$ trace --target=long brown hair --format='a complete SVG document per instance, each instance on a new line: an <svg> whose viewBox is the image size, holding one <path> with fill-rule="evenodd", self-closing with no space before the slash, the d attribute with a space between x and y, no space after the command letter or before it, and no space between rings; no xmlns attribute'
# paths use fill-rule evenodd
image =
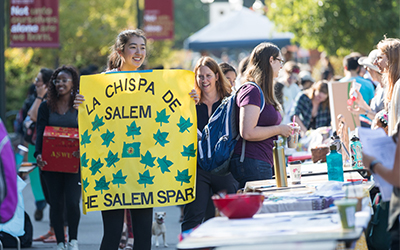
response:
<svg viewBox="0 0 400 250"><path fill-rule="evenodd" d="M120 52L124 50L125 46L129 40L132 36L136 36L143 39L145 43L146 44L147 44L147 40L143 31L139 29L135 29L137 30L125 30L120 33L119 34L116 39L114 44L111 48L111 53L108 58L107 70L111 70L116 68L120 68L122 60L120 54L117 52Z"/></svg>
<svg viewBox="0 0 400 250"><path fill-rule="evenodd" d="M225 76L215 60L210 57L206 56L202 57L198 60L194 69L195 77L196 81L195 88L198 93L200 93L200 103L203 99L203 94L197 82L197 73L199 69L201 66L205 66L209 68L213 73L217 75L218 73L218 79L216 82L216 87L220 100L221 100L225 97L230 95L231 91L231 85Z"/></svg>
<svg viewBox="0 0 400 250"><path fill-rule="evenodd" d="M390 102L392 98L393 89L395 84L400 77L400 39L392 38L385 38L378 43L377 48L387 56L388 60L388 74L383 74L383 78L387 83L387 87L388 87L386 95L386 102Z"/></svg>
<svg viewBox="0 0 400 250"><path fill-rule="evenodd" d="M58 93L55 86L53 82L57 77L60 72L64 72L71 76L73 85L69 102L69 107L73 107L73 102L78 91L79 85L79 75L76 69L72 66L67 66L63 65L63 66L56 69L53 73L50 79L50 84L47 85L48 89L47 96L47 101L51 111L56 112L57 111L57 107Z"/></svg>
<svg viewBox="0 0 400 250"><path fill-rule="evenodd" d="M321 80L317 82L316 82L308 89L304 91L307 96L312 100L314 98L316 90L317 91L318 91L328 95L327 99L321 103L322 108L324 109L329 108L329 96L328 85L328 81L326 80Z"/></svg>
<svg viewBox="0 0 400 250"><path fill-rule="evenodd" d="M252 53L249 57L249 62L244 76L246 81L250 81L254 82L259 85L262 90L264 94L265 99L265 103L273 106L277 110L281 110L281 107L275 96L274 89L273 81L274 73L270 61L271 56L275 59L280 55L280 51L278 47L271 43L261 43L253 49Z"/></svg>

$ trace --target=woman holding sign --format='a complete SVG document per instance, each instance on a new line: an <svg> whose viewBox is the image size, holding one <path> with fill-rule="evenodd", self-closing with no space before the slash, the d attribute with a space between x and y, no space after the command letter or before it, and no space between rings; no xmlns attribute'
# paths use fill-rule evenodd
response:
<svg viewBox="0 0 400 250"><path fill-rule="evenodd" d="M115 43L112 47L112 51L108 59L108 66L107 71L137 71L143 63L146 57L146 45L147 41L143 31L138 29L134 30L126 30L121 32L117 37ZM134 239L133 249L140 250L151 250L152 222L153 208L139 208L137 209L129 209L133 231ZM120 242L124 219L124 209L116 209L112 210L102 211L103 225L104 234L100 248L100 250L117 250ZM84 96L78 94L75 99L74 106L77 110L79 106L84 100ZM189 94L196 102L197 96L194 90Z"/></svg>
<svg viewBox="0 0 400 250"><path fill-rule="evenodd" d="M78 111L73 108L73 101L78 90L79 82L79 76L77 72L73 67L67 66L63 66L55 70L50 80L51 84L48 85L47 100L41 103L38 111L37 124L37 128L36 151L34 155L36 158L38 166L42 169L48 163L42 159L43 134L46 126L78 128L77 117ZM50 216L57 241L57 249L60 250L66 249L64 234L64 202L67 210L68 232L69 238L68 249L73 250L78 250L78 246L77 237L80 218L80 208L79 206L81 194L80 177L80 172L76 173L70 173L47 171L42 171L42 175L48 189L49 199L51 208L50 211Z"/></svg>
<svg viewBox="0 0 400 250"><path fill-rule="evenodd" d="M270 179L272 178L273 157L273 142L280 135L288 137L292 132L292 126L284 124L280 124L282 119L279 111L281 107L274 94L273 79L277 77L279 72L282 67L282 56L279 49L276 45L269 43L262 43L254 48L249 58L248 66L243 78L246 82L254 82L259 85L263 93L265 100L265 105L261 113L261 93L257 87L250 84L243 87L237 95L236 103L238 107L239 126L239 130L241 137L235 147L233 156L230 162L230 171L239 183L239 188L243 188L247 181ZM243 141L244 138L246 141L244 161L240 161Z"/></svg>

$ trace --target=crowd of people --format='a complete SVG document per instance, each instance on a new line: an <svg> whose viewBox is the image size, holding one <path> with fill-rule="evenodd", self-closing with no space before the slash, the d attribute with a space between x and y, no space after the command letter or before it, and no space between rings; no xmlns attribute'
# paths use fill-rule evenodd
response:
<svg viewBox="0 0 400 250"><path fill-rule="evenodd" d="M348 111L360 116L361 127L383 128L390 137L399 138L400 100L400 39L384 38L370 54L364 57L357 53L352 53L344 57L343 64L344 71L342 79L336 76L326 54L321 55L322 67L321 78L315 81L310 70L293 61L285 61L280 49L272 43L262 43L255 47L249 55L240 62L237 70L227 62L218 64L216 60L207 56L200 57L194 68L194 90L189 93L196 105L197 127L201 132L211 116L223 99L229 96L234 91L238 91L236 100L239 131L241 137L236 145L230 163L230 174L223 176L215 175L196 166L196 200L183 206L181 230L185 232L194 228L205 221L215 216L215 209L211 199L212 195L224 190L228 193L235 193L249 181L271 179L273 175L273 142L278 136L287 137L292 134L293 128L289 123L294 120L300 127L300 135L304 137L308 130L329 126L335 117L331 117L328 82L336 79L342 82L352 81L358 83L359 88L353 88L348 94L355 97L355 105L349 105ZM42 68L35 79L35 91L30 100L27 118L36 123L37 139L30 146L30 151L40 168L30 176L37 206L34 218L40 221L45 204L50 204L50 228L48 233L37 238L38 241L45 241L52 237L59 250L65 249L78 250L78 230L80 218L79 204L81 195L80 173L69 173L42 171L47 162L42 159L43 134L45 126L54 126L78 128L77 118L79 105L85 100L83 95L79 94L79 73L73 66L63 66L53 70ZM103 229L104 235L99 249L151 249L151 229L153 213L153 208L134 208L102 211ZM106 71L136 71L141 67L146 57L147 40L142 30L126 30L118 34L108 60ZM365 168L381 176L394 186L390 210L389 228L392 234L392 249L399 249L400 181L400 149L397 145L395 163L392 170L388 170L371 156L363 155ZM90 67L81 74L90 74L98 70L94 67ZM122 237L124 224L130 240L126 240L127 236ZM245 84L251 82L257 85Z"/></svg>

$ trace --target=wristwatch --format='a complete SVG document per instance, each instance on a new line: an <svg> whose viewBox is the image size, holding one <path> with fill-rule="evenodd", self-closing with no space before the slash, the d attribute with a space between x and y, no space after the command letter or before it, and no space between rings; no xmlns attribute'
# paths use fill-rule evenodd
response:
<svg viewBox="0 0 400 250"><path fill-rule="evenodd" d="M370 171L373 173L375 173L374 170L375 165L379 163L381 163L381 162L375 159L376 160L373 160L370 164Z"/></svg>
<svg viewBox="0 0 400 250"><path fill-rule="evenodd" d="M37 96L36 99L40 99L42 101L45 99L42 97Z"/></svg>

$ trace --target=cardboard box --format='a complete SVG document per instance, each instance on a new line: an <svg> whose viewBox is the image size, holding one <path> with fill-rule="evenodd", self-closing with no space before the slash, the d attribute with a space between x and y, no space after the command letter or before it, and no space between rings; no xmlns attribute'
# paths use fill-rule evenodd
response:
<svg viewBox="0 0 400 250"><path fill-rule="evenodd" d="M46 126L43 137L43 141L42 156L43 160L47 162L47 165L44 166L42 170L47 171L77 173L79 169L80 165L79 158L74 157L72 153L79 150L79 136L78 129L76 128L58 127Z"/></svg>

